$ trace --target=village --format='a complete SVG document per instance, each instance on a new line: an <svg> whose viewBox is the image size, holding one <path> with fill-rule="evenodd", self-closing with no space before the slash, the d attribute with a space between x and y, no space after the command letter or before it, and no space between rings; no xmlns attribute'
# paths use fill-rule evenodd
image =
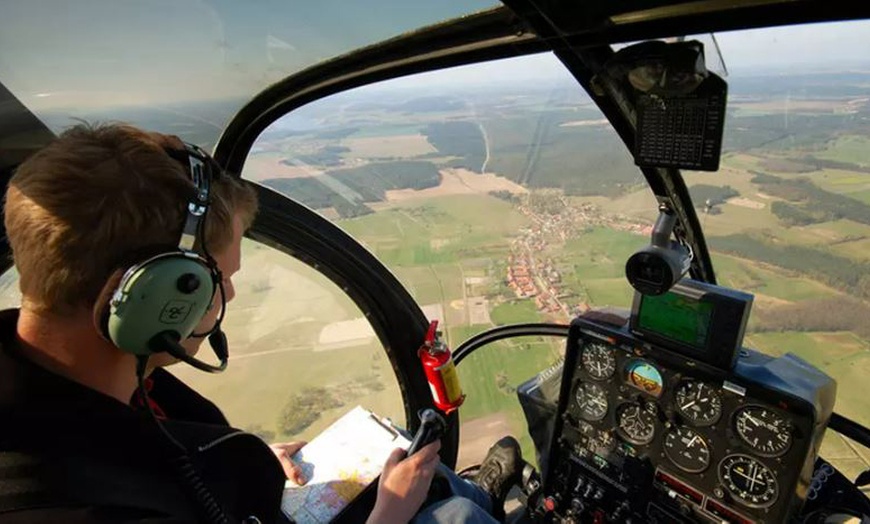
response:
<svg viewBox="0 0 870 524"><path fill-rule="evenodd" d="M518 206L520 212L530 218L535 225L521 230L518 237L512 240L506 272L506 282L517 298L533 298L538 311L546 314L564 315L566 319L589 310L591 306L583 295L576 290L566 287L556 261L548 253L554 251L546 249L552 245L561 245L595 226L647 236L651 235L652 225L634 217L604 214L594 205L586 203L578 204L569 204L564 196L560 195L553 199L537 200L530 199Z"/></svg>

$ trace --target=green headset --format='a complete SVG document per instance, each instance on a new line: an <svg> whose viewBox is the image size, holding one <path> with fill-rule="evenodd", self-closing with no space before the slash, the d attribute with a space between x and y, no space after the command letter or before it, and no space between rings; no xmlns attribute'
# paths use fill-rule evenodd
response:
<svg viewBox="0 0 870 524"><path fill-rule="evenodd" d="M117 286L106 289L97 303L94 313L102 335L123 351L144 358L164 352L201 370L216 373L226 369L228 358L228 346L221 325L226 307L222 276L217 264L206 248L204 230L209 204L211 183L221 172L220 168L210 156L195 145L185 143L185 149L165 149L168 155L183 165L195 187L195 193L187 204L186 218L177 249L157 254L131 267L124 272ZM220 363L217 367L191 357L179 343L187 337L207 337ZM221 298L221 309L214 326L206 333L193 333L196 327L211 308L218 290ZM201 254L194 251L196 239L200 239Z"/></svg>

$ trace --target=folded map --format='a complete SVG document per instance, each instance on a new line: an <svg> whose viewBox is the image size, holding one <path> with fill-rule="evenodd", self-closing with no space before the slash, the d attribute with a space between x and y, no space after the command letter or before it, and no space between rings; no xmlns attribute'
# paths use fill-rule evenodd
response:
<svg viewBox="0 0 870 524"><path fill-rule="evenodd" d="M395 448L407 449L411 443L387 421L381 419L358 405L336 421L311 441L292 457L293 461L301 466L307 482L303 487L287 480L282 500L282 511L299 524L312 524L327 523L337 516L345 507L379 476L388 457Z"/></svg>

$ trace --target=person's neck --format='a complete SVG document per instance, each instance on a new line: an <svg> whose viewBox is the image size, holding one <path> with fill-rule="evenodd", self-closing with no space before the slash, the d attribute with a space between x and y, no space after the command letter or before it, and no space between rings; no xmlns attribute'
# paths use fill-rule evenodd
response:
<svg viewBox="0 0 870 524"><path fill-rule="evenodd" d="M128 405L137 386L135 355L125 354L97 333L90 311L83 308L68 315L59 315L34 312L22 307L17 324L17 333L23 355L43 368L114 398Z"/></svg>

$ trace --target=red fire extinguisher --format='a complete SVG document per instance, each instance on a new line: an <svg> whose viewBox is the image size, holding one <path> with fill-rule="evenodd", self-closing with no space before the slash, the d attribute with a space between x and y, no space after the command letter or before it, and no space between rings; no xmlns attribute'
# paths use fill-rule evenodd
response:
<svg viewBox="0 0 870 524"><path fill-rule="evenodd" d="M464 402L465 396L462 392L457 371L449 349L440 338L440 332L437 331L438 321L434 319L430 324L426 337L423 344L418 351L418 355L422 363L433 397L436 407L447 415L459 407Z"/></svg>

